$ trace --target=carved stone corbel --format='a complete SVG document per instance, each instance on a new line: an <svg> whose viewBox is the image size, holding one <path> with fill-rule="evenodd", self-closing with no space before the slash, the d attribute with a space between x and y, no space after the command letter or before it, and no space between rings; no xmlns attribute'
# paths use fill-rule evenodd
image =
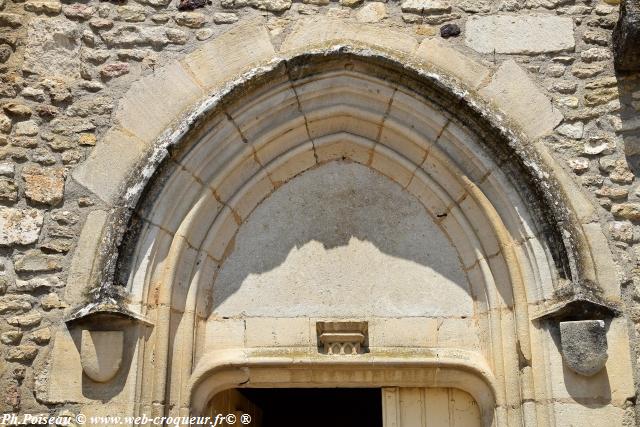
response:
<svg viewBox="0 0 640 427"><path fill-rule="evenodd" d="M69 330L76 329L80 336L80 361L84 373L88 378L97 383L106 383L115 378L119 371L123 362L124 348L127 331L134 329L138 325L152 325L145 318L114 302L103 302L97 303L91 303L75 309L66 317L65 321Z"/></svg>
<svg viewBox="0 0 640 427"><path fill-rule="evenodd" d="M535 319L540 320L550 320L557 324L560 334L560 349L564 360L568 368L577 373L584 376L593 376L603 368L608 358L608 347L606 334L607 330L606 321L619 315L620 311L614 307L605 304L590 298L577 296L570 299L556 304L541 312Z"/></svg>

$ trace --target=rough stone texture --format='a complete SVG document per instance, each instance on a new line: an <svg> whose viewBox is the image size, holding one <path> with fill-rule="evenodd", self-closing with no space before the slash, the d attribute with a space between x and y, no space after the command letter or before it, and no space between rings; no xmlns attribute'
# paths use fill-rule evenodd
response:
<svg viewBox="0 0 640 427"><path fill-rule="evenodd" d="M26 209L0 208L0 246L5 246L14 244L25 245L31 244L37 241L39 236L43 221L43 213L35 209Z"/></svg>
<svg viewBox="0 0 640 427"><path fill-rule="evenodd" d="M620 9L620 16L613 34L613 46L615 58L615 68L622 71L640 71L640 1L636 0L623 0Z"/></svg>
<svg viewBox="0 0 640 427"><path fill-rule="evenodd" d="M31 167L25 169L22 174L25 184L25 194L27 198L35 202L47 204L53 206L57 205L62 201L64 188L64 181L65 171L61 168L47 168Z"/></svg>
<svg viewBox="0 0 640 427"><path fill-rule="evenodd" d="M585 320L583 321L568 321L560 323L560 329L563 357L569 367L581 375L590 376L594 375L602 369L608 357L607 350L608 350L605 325L603 320Z"/></svg>
<svg viewBox="0 0 640 427"><path fill-rule="evenodd" d="M28 250L25 254L17 255L14 259L14 267L17 272L33 273L38 272L44 272L59 271L62 267L61 263L62 259L59 255L52 255L44 254L38 250Z"/></svg>
<svg viewBox="0 0 640 427"><path fill-rule="evenodd" d="M504 15L496 15L492 16L475 16L470 18L466 27L466 44L480 53L494 53L521 54L533 55L543 53L551 53L572 50L575 46L573 23L570 18L562 17L552 17L541 15L522 16Z"/></svg>
<svg viewBox="0 0 640 427"><path fill-rule="evenodd" d="M76 25L63 19L35 18L30 23L28 41L25 51L24 69L30 72L49 77L56 74L71 77L75 77L79 75L81 64L79 59L80 43L80 31Z"/></svg>

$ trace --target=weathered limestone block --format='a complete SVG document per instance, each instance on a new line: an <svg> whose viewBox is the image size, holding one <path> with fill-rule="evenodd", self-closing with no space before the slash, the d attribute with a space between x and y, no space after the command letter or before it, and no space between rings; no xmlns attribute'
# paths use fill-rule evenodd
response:
<svg viewBox="0 0 640 427"><path fill-rule="evenodd" d="M116 62L107 64L101 68L100 73L103 79L107 80L121 76L125 74L129 73L129 64L125 62Z"/></svg>
<svg viewBox="0 0 640 427"><path fill-rule="evenodd" d="M0 132L4 133L8 133L10 132L12 127L12 123L10 119L4 114L0 114Z"/></svg>
<svg viewBox="0 0 640 427"><path fill-rule="evenodd" d="M590 376L594 375L603 368L608 357L607 348L606 330L604 321L600 320L585 320L581 321L572 321L560 322L560 327L562 350L564 360L571 369L581 375Z"/></svg>
<svg viewBox="0 0 640 427"><path fill-rule="evenodd" d="M27 11L37 13L56 14L60 13L62 9L62 5L59 1L43 0L30 0L25 3L24 8Z"/></svg>
<svg viewBox="0 0 640 427"><path fill-rule="evenodd" d="M490 70L479 63L471 59L458 51L446 46L445 44L437 39L425 39L420 45L416 52L416 56L423 58L452 75L458 78L466 84L475 89L479 87L490 74Z"/></svg>
<svg viewBox="0 0 640 427"><path fill-rule="evenodd" d="M436 0L404 0L401 4L401 9L403 12L421 14L436 14L447 13L451 11L451 6L448 1Z"/></svg>
<svg viewBox="0 0 640 427"><path fill-rule="evenodd" d="M91 18L95 11L94 7L84 4L76 3L63 7L63 13L67 18L72 19L85 20Z"/></svg>
<svg viewBox="0 0 640 427"><path fill-rule="evenodd" d="M0 178L0 201L11 202L16 202L18 197L18 189L14 181L9 179L4 178Z"/></svg>
<svg viewBox="0 0 640 427"><path fill-rule="evenodd" d="M575 43L573 28L573 22L571 18L542 15L514 16L510 15L492 15L488 16L474 16L469 19L466 26L466 44L480 53L496 53L536 55L534 54L560 52L574 49Z"/></svg>
<svg viewBox="0 0 640 427"><path fill-rule="evenodd" d="M63 301L62 301L56 293L49 293L42 298L41 301L42 308L46 311L49 311L55 309L67 308L69 306Z"/></svg>
<svg viewBox="0 0 640 427"><path fill-rule="evenodd" d="M640 204L636 203L623 203L621 204L616 204L612 206L611 211L613 215L622 218L634 221L640 221Z"/></svg>
<svg viewBox="0 0 640 427"><path fill-rule="evenodd" d="M203 26L207 21L205 15L195 12L181 12L175 15L174 19L177 24L183 26L190 28L199 28Z"/></svg>
<svg viewBox="0 0 640 427"><path fill-rule="evenodd" d="M613 48L615 57L614 62L617 70L626 71L636 71L640 70L640 0L625 0L621 3L619 20L613 32Z"/></svg>
<svg viewBox="0 0 640 427"><path fill-rule="evenodd" d="M587 63L595 62L600 61L607 61L610 59L611 55L608 49L604 48L596 48L594 47L581 52L580 56L583 61Z"/></svg>
<svg viewBox="0 0 640 427"><path fill-rule="evenodd" d="M51 332L50 328L41 328L34 331L28 336L29 340L39 345L44 345L50 342L51 336Z"/></svg>
<svg viewBox="0 0 640 427"><path fill-rule="evenodd" d="M16 244L26 245L36 242L39 236L43 222L43 215L41 211L33 209L0 208L0 246L4 246Z"/></svg>
<svg viewBox="0 0 640 427"><path fill-rule="evenodd" d="M494 75L491 82L479 92L483 95L492 100L504 111L509 113L529 136L534 139L549 133L560 123L563 117L559 110L554 108L551 102L538 88L525 72L515 62L510 60L503 63Z"/></svg>
<svg viewBox="0 0 640 427"><path fill-rule="evenodd" d="M291 8L292 2L291 0L222 0L221 3L222 7L227 8L240 8L248 6L258 9L273 12L283 12Z"/></svg>
<svg viewBox="0 0 640 427"><path fill-rule="evenodd" d="M30 250L23 254L19 254L14 257L14 264L16 272L23 272L27 273L32 272L41 272L58 271L62 269L62 257L59 255L51 255L45 254L38 250Z"/></svg>
<svg viewBox="0 0 640 427"><path fill-rule="evenodd" d="M17 280L13 289L17 292L31 292L37 289L41 289L46 288L46 289L63 287L66 284L57 276L42 276L27 280Z"/></svg>
<svg viewBox="0 0 640 427"><path fill-rule="evenodd" d="M412 37L400 32L375 27L363 24L350 24L334 19L322 19L314 18L307 20L301 20L285 40L281 47L282 51L301 49L307 48L311 45L325 44L331 41L340 41L349 40L379 46L383 48L406 53L413 53L417 47L417 41Z"/></svg>
<svg viewBox="0 0 640 427"><path fill-rule="evenodd" d="M3 333L0 337L0 342L1 342L6 345L17 345L20 341L22 338L23 334L22 332L17 330L12 330L14 331L10 331Z"/></svg>
<svg viewBox="0 0 640 427"><path fill-rule="evenodd" d="M379 22L384 19L387 15L387 10L385 4L381 2L370 2L361 8L356 14L356 18L359 22L368 23L374 23Z"/></svg>
<svg viewBox="0 0 640 427"><path fill-rule="evenodd" d="M65 172L63 168L44 168L32 166L24 168L22 176L25 182L25 194L27 198L35 202L46 204L53 206L61 202L63 197Z"/></svg>
<svg viewBox="0 0 640 427"><path fill-rule="evenodd" d="M262 25L240 25L225 33L219 37L207 43L201 48L188 55L184 60L202 86L209 88L214 86L234 77L241 71L253 63L263 61L273 56L275 52L267 30Z"/></svg>
<svg viewBox="0 0 640 427"><path fill-rule="evenodd" d="M239 18L238 17L235 13L230 13L221 12L213 14L213 22L217 24L229 24L237 22Z"/></svg>
<svg viewBox="0 0 640 427"><path fill-rule="evenodd" d="M31 300L28 296L22 295L7 295L0 298L0 314L13 313L28 312L32 307Z"/></svg>
<svg viewBox="0 0 640 427"><path fill-rule="evenodd" d="M15 129L15 136L37 136L39 128L37 123L31 119L27 121L23 121L16 124Z"/></svg>
<svg viewBox="0 0 640 427"><path fill-rule="evenodd" d="M16 28L22 26L22 16L18 14L12 13L0 13L0 27L7 27Z"/></svg>
<svg viewBox="0 0 640 427"><path fill-rule="evenodd" d="M39 74L43 76L62 75L68 78L74 78L79 77L80 65L80 31L76 25L63 18L34 18L29 22L27 42L25 53L23 69L31 73Z"/></svg>
<svg viewBox="0 0 640 427"><path fill-rule="evenodd" d="M143 22L146 18L145 11L144 7L137 5L126 5L124 6L119 6L117 9L117 15L120 20L128 22Z"/></svg>
<svg viewBox="0 0 640 427"><path fill-rule="evenodd" d="M7 319L7 323L13 326L18 326L24 328L28 328L39 325L42 320L42 316L36 312L26 314L12 317Z"/></svg>
<svg viewBox="0 0 640 427"><path fill-rule="evenodd" d="M38 352L38 348L34 346L30 345L22 345L17 347L9 349L7 353L6 360L10 361L21 362L28 362L34 359Z"/></svg>

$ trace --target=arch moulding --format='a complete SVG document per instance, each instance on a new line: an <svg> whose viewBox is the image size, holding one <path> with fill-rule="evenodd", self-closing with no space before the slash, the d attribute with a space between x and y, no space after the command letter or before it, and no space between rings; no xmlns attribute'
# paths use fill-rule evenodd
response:
<svg viewBox="0 0 640 427"><path fill-rule="evenodd" d="M136 355L130 355L136 412L181 415L203 411L212 394L222 389L250 382L254 385L291 386L291 378L260 383L260 377L278 377L280 369L298 369L309 378L323 371L340 373L340 363L327 363L304 347L296 357L249 346L242 351L216 352L199 344L207 342L198 332L211 316L209 278L226 259L233 234L265 197L299 174L334 160L362 164L391 179L419 200L436 223L449 234L471 284L477 318L492 332L484 352L450 348L399 350L383 345L357 361L342 362L351 370L375 379L351 385L402 386L411 382L403 379L384 379L384 372L419 372L428 386L466 387L481 407L484 425L554 425L546 407L524 402L545 402L555 397L543 370L532 369L531 360L547 361L549 344L538 346L545 320L535 320L579 307L583 315L614 313L620 298L613 260L592 205L547 150L542 140L564 119L516 62L506 61L494 70L435 40L417 41L410 36L368 26L316 19L299 25L277 46L261 22L240 25L185 57L136 82L120 102L113 126L99 142L88 160L73 172L73 179L99 197L105 209L93 212L86 221L72 263L66 300L76 304L67 315L70 326L101 315L135 319L141 332ZM238 147L225 159L206 142L217 138L221 145L233 140ZM274 140L280 152L271 156L263 146L247 144L252 138ZM356 103L339 106L340 90L350 91ZM302 110L306 101L319 107L312 121ZM254 162L260 167L249 174L237 173L241 164ZM409 351L413 357L382 356ZM409 120L393 113L393 107L405 112ZM518 76L519 87L511 86L512 75ZM271 109L276 120L264 120ZM346 376L335 384L350 383ZM447 105L445 112L432 107Z"/></svg>

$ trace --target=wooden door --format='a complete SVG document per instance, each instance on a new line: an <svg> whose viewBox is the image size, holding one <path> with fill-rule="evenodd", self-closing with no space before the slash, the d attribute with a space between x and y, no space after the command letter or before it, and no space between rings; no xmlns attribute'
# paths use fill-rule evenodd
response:
<svg viewBox="0 0 640 427"><path fill-rule="evenodd" d="M382 393L383 405L383 427L481 427L481 421L479 407L473 398L466 392L451 388L383 388Z"/></svg>
<svg viewBox="0 0 640 427"><path fill-rule="evenodd" d="M220 427L241 426L247 424L241 421L243 416L250 415L250 421L248 425L252 427L262 427L262 412L260 408L244 396L236 389L229 389L219 393L214 396L209 405L209 415L211 420L215 420L218 414L225 416L232 413L235 417L232 422L227 422L227 419L223 420L216 425Z"/></svg>

